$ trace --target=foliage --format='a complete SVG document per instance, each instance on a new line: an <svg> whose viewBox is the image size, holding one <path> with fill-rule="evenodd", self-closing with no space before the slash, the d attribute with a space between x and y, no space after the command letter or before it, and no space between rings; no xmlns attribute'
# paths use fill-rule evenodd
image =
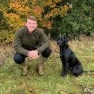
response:
<svg viewBox="0 0 94 94"><path fill-rule="evenodd" d="M79 0L81 1L77 0L73 1L74 0L42 0L41 2L38 0L0 0L0 18L1 22L0 27L0 31L2 34L3 30L7 30L7 31L13 34L18 28L24 25L24 21L26 17L26 16L30 15L34 15L38 20L39 23L38 23L41 28L44 28L45 32L50 33L52 38L54 36L57 37L54 35L57 35L57 31L59 31L59 33L68 35L79 35L81 31L82 32L86 34L89 32L91 33L94 32L94 6L93 8L94 1L92 0ZM6 40L7 38L10 43L8 36L6 36ZM1 34L0 36L1 38ZM0 41L2 41L1 39Z"/></svg>
<svg viewBox="0 0 94 94"><path fill-rule="evenodd" d="M7 19L4 15L2 11L0 9L0 30L4 29L8 29L9 27L9 23L8 25Z"/></svg>
<svg viewBox="0 0 94 94"><path fill-rule="evenodd" d="M0 32L0 43L3 44L9 43L10 45L12 43L14 35L14 33L10 32L6 31L8 30L4 30Z"/></svg>
<svg viewBox="0 0 94 94"><path fill-rule="evenodd" d="M3 16L4 14L5 18L7 19L4 19L4 17L1 17L2 23L4 24L0 24L3 26L0 26L1 29L3 29L7 30L11 33L15 32L15 30L16 30L20 27L24 25L24 23L23 23L26 17L26 16L31 15L37 16L36 17L39 21L39 26L45 28L51 29L52 27L53 22L52 20L56 15L61 14L59 15L64 15L66 14L68 9L70 9L66 6L61 6L57 4L61 2L61 0L49 0L47 1L43 0L40 2L37 0L22 0L24 1L20 0L6 0L8 1L4 0L4 1L1 0L0 6L1 4L0 10L2 10L1 13L2 15L0 16ZM6 37L7 41L11 42L8 40L11 39L7 36ZM6 23L6 24L4 23L5 21ZM3 32L5 31L0 32L2 33ZM4 26L5 28L2 27ZM1 36L3 34L0 35ZM5 34L7 35L9 34ZM0 38L2 39L4 38ZM0 40L2 41L4 40Z"/></svg>
<svg viewBox="0 0 94 94"><path fill-rule="evenodd" d="M94 33L94 22L93 18L94 14L93 15L94 11L94 10L92 10L93 7L91 6L90 1L88 2L80 0L82 1L75 0L77 1L71 1L71 2L73 6L72 10L69 10L66 15L65 15L62 17L59 15L54 18L54 22L53 27L54 27L53 30L53 32L55 27L57 32L57 30L59 30L59 34L62 33L60 34L71 36L72 38L76 36L78 36L83 33L87 34L85 35L90 35L93 31ZM92 3L94 3L93 1Z"/></svg>

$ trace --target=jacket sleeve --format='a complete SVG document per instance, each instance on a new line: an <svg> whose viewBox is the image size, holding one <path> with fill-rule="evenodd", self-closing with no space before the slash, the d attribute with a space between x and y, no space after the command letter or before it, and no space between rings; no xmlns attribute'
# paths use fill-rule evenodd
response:
<svg viewBox="0 0 94 94"><path fill-rule="evenodd" d="M42 43L42 45L38 48L37 49L40 55L46 48L48 48L50 45L50 41L42 29L39 33L40 39L40 40Z"/></svg>
<svg viewBox="0 0 94 94"><path fill-rule="evenodd" d="M22 46L21 39L23 35L24 34L20 31L16 31L13 44L14 48L18 54L19 53L22 54L26 56L28 55L28 50L24 49Z"/></svg>

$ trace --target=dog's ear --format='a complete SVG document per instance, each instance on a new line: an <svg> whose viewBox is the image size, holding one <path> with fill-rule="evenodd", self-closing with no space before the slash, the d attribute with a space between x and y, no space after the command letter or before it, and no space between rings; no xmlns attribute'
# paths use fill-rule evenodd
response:
<svg viewBox="0 0 94 94"><path fill-rule="evenodd" d="M56 37L56 41L58 41L60 39L61 35L59 35Z"/></svg>
<svg viewBox="0 0 94 94"><path fill-rule="evenodd" d="M66 44L69 40L69 38L65 36L64 37Z"/></svg>
<svg viewBox="0 0 94 94"><path fill-rule="evenodd" d="M60 36L57 36L55 41L58 41L59 37Z"/></svg>

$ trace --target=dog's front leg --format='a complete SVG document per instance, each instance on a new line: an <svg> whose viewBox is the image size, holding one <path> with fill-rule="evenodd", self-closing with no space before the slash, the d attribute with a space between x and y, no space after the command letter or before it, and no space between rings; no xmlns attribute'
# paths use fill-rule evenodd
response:
<svg viewBox="0 0 94 94"><path fill-rule="evenodd" d="M64 61L63 64L62 76L64 77L67 76L69 64L68 62Z"/></svg>

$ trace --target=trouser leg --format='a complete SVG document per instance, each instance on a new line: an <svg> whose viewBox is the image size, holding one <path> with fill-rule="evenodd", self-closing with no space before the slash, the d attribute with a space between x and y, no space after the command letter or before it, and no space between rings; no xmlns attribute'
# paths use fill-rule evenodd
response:
<svg viewBox="0 0 94 94"><path fill-rule="evenodd" d="M51 53L51 49L50 48L46 48L48 49L45 49L40 57L39 56L38 63L38 71L39 75L44 75L44 66L45 60L46 62Z"/></svg>
<svg viewBox="0 0 94 94"><path fill-rule="evenodd" d="M28 71L28 63L26 62L25 61L26 56L23 55L18 53L15 53L14 58L15 63L16 63L22 66L22 75L27 75Z"/></svg>

